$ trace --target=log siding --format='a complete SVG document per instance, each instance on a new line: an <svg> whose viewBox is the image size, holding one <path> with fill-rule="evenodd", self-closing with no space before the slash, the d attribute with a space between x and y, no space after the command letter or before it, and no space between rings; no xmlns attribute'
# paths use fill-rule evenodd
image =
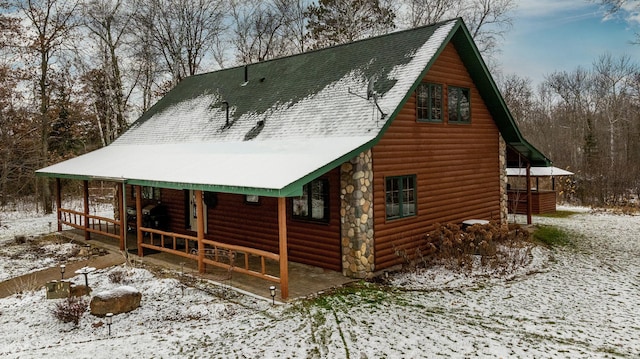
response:
<svg viewBox="0 0 640 359"><path fill-rule="evenodd" d="M230 244L249 247L275 253L279 253L278 220L278 199L271 197L260 197L258 204L246 203L244 195L217 193L218 204L213 208L207 208L207 233L204 238ZM286 201L287 213L288 254L289 260L337 271L341 271L340 220L340 190L339 169L334 169L322 177L329 180L329 198L330 214L328 223L292 219L292 202L290 198ZM185 191L161 188L160 203L167 207L169 219L168 231L194 236L195 231L187 229L185 201ZM127 203L131 206L135 203L129 187Z"/></svg>
<svg viewBox="0 0 640 359"><path fill-rule="evenodd" d="M499 131L454 46L449 43L423 79L427 83L443 84L443 123L428 123L416 121L416 98L413 94L379 142L373 149L375 234L375 251L376 271L401 263L395 250L405 250L412 254L417 241L437 223L458 222L471 218L500 220ZM417 212L415 216L397 219L386 219L385 194L385 177L416 175L417 185ZM471 93L471 123L448 123L447 103L449 86L469 88Z"/></svg>

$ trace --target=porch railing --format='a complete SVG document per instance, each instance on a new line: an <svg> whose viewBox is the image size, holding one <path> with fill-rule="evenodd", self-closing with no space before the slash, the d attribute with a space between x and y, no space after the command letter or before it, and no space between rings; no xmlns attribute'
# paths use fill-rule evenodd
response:
<svg viewBox="0 0 640 359"><path fill-rule="evenodd" d="M120 240L120 235L121 225L119 221L112 219L89 214L88 216L85 213L68 209L59 208L58 210L61 223L77 229L86 230L91 233L94 233ZM85 228L85 224L88 219L88 226Z"/></svg>
<svg viewBox="0 0 640 359"><path fill-rule="evenodd" d="M280 258L279 254L242 246L232 245L210 240L204 238L203 243L205 248L202 257L203 263L212 265L217 267L252 276L277 283L281 282L279 275L267 272L267 260L272 260L279 264ZM141 247L165 252L195 260L200 260L197 237L154 229L142 227Z"/></svg>

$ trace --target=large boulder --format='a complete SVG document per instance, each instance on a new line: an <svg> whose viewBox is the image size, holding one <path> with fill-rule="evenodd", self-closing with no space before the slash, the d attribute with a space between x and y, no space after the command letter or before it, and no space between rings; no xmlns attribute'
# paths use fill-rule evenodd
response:
<svg viewBox="0 0 640 359"><path fill-rule="evenodd" d="M129 286L123 286L111 290L105 291L95 294L90 303L90 313L96 316L102 317L109 313L117 314L129 312L139 307L142 295L137 289Z"/></svg>

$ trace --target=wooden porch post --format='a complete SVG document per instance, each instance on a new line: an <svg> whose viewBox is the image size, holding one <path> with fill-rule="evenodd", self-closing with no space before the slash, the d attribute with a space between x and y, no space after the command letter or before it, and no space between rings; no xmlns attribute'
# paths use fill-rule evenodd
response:
<svg viewBox="0 0 640 359"><path fill-rule="evenodd" d="M127 216L126 207L126 184L124 181L122 184L121 196L117 198L120 211L120 250L124 250L126 254L126 245L127 225L126 214Z"/></svg>
<svg viewBox="0 0 640 359"><path fill-rule="evenodd" d="M142 223L142 187L139 185L135 187L136 199L136 232L137 244L138 256L143 257L143 251L142 244L143 240Z"/></svg>
<svg viewBox="0 0 640 359"><path fill-rule="evenodd" d="M196 205L197 227L198 251L198 267L199 273L204 273L206 269L204 262L204 255L205 250L203 241L204 237L205 228L204 227L204 213L203 198L203 194L201 190L195 190L194 192Z"/></svg>
<svg viewBox="0 0 640 359"><path fill-rule="evenodd" d="M283 197L278 197L278 212L279 234L279 257L281 293L281 299L287 299L289 290L288 287L288 256L287 249L288 249L287 240L286 207L286 199Z"/></svg>
<svg viewBox="0 0 640 359"><path fill-rule="evenodd" d="M60 178L56 178L55 184L56 188L56 194L57 216L57 231L60 232L62 231L62 221L61 214L62 216L61 208L62 210L61 197L61 182Z"/></svg>
<svg viewBox="0 0 640 359"><path fill-rule="evenodd" d="M84 180L83 183L84 208L84 230L85 240L90 240L90 232L88 231L89 225L89 184L88 180Z"/></svg>
<svg viewBox="0 0 640 359"><path fill-rule="evenodd" d="M528 225L532 224L532 192L530 178L531 180L531 167L530 163L527 163L526 172L526 178L527 188L526 186L527 194L527 223Z"/></svg>

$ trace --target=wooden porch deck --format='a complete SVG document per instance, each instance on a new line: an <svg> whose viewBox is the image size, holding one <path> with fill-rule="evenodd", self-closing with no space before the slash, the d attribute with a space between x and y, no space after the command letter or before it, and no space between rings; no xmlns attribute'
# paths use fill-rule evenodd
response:
<svg viewBox="0 0 640 359"><path fill-rule="evenodd" d="M178 272L183 269L185 273L211 280L220 282L224 285L229 285L233 288L248 292L258 296L270 299L269 287L275 283L263 279L237 272L231 272L231 279L222 281L221 278L225 278L227 270L210 265L206 269L206 273L198 273L198 261L169 253L144 248L143 258L138 256L137 239L135 233L127 233L127 250L129 257L132 261L139 261L164 267ZM289 296L286 301L304 297L336 287L343 285L354 280L346 277L341 273L299 263L289 262ZM72 229L62 231L61 234L80 243L85 243L102 248L114 253L120 252L120 245L118 240L96 233L91 233L91 240L85 241L83 230ZM278 263L267 261L267 273L278 273L279 269ZM276 298L281 301L279 287Z"/></svg>

